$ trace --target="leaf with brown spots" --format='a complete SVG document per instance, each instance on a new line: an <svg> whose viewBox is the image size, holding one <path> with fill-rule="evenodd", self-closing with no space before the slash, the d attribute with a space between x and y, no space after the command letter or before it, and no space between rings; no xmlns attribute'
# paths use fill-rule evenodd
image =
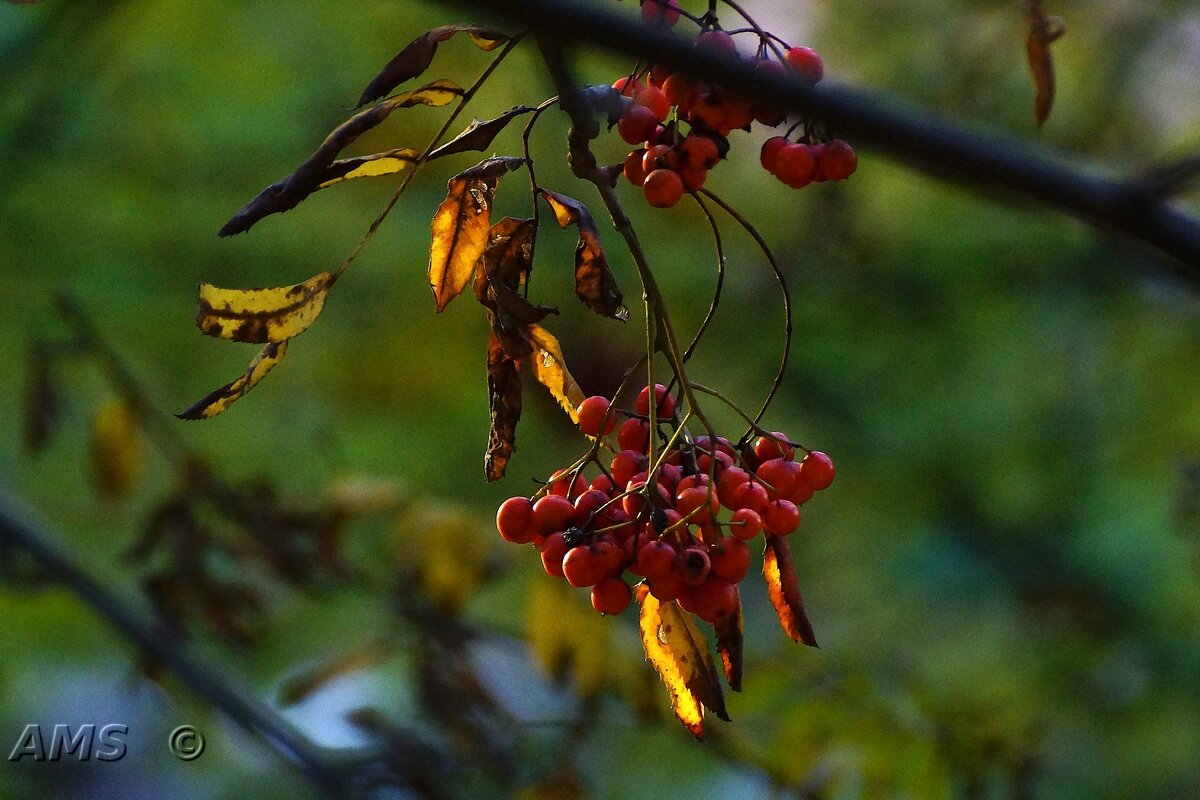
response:
<svg viewBox="0 0 1200 800"><path fill-rule="evenodd" d="M722 662L724 673L731 690L741 692L743 661L743 617L739 591L736 613L714 624L717 650Z"/></svg>
<svg viewBox="0 0 1200 800"><path fill-rule="evenodd" d="M432 237L429 268L429 279L438 313L443 311L448 303L461 293L473 277L478 263L489 243L491 206L499 180L508 172L517 169L524 163L523 159L512 157L492 157L451 178L447 186L447 195L431 222Z"/></svg>
<svg viewBox="0 0 1200 800"><path fill-rule="evenodd" d="M789 546L783 537L776 535L767 535L764 556L763 572L769 597L775 609L783 630L793 640L817 648L814 632L805 611L797 580Z"/></svg>
<svg viewBox="0 0 1200 800"><path fill-rule="evenodd" d="M475 24L456 24L440 26L420 35L399 52L368 85L362 93L357 104L361 106L383 97L404 82L420 75L429 67L437 50L438 44L449 39L457 33L466 32L478 48L490 52L511 39L508 35Z"/></svg>
<svg viewBox="0 0 1200 800"><path fill-rule="evenodd" d="M258 384L272 368L278 364L286 353L288 341L267 343L248 367L245 373L234 381L212 392L176 416L181 419L190 420L209 419L224 411L234 402L242 397Z"/></svg>
<svg viewBox="0 0 1200 800"><path fill-rule="evenodd" d="M536 110L531 107L520 105L515 106L494 119L483 121L476 118L468 127L452 140L432 151L429 156L430 160L453 154L470 151L485 151L496 137L514 118Z"/></svg>
<svg viewBox="0 0 1200 800"><path fill-rule="evenodd" d="M624 322L628 319L628 310L623 304L623 298L607 260L600 242L599 231L589 210L580 202L564 195L542 189L542 194L551 208L561 228L576 224L580 234L575 256L575 287L577 296L595 313Z"/></svg>
<svg viewBox="0 0 1200 800"><path fill-rule="evenodd" d="M515 449L515 430L520 417L522 400L521 395L520 361L507 353L494 332L489 336L487 365L490 424L489 438L485 459L485 474L489 482L503 477L509 460Z"/></svg>
<svg viewBox="0 0 1200 800"><path fill-rule="evenodd" d="M384 152L334 161L323 175L318 188L324 189L346 180L367 177L377 177L397 173L417 163L421 153L412 148L399 148Z"/></svg>
<svg viewBox="0 0 1200 800"><path fill-rule="evenodd" d="M451 80L437 80L415 90L398 95L356 114L329 134L317 150L288 176L266 188L222 227L218 236L230 236L247 231L258 221L269 215L288 211L325 185L331 185L345 178L346 174L362 167L361 159L349 159L343 162L334 161L338 155L364 133L379 125L395 110L418 105L437 107L444 106L463 93L463 89ZM401 168L417 156L408 157L409 149L390 150L391 165Z"/></svg>
<svg viewBox="0 0 1200 800"><path fill-rule="evenodd" d="M1049 116L1054 101L1056 80L1052 58L1049 45L1061 37L1065 32L1065 26L1060 18L1045 15L1041 0L1027 0L1026 8L1029 25L1027 40L1027 62L1036 87L1035 108L1035 120L1038 125L1042 125Z"/></svg>
<svg viewBox="0 0 1200 800"><path fill-rule="evenodd" d="M334 279L330 273L323 272L300 284L284 287L252 289L222 289L206 283L200 285L200 297L196 323L202 332L212 337L248 343L281 342L295 337L311 326L321 312Z"/></svg>
<svg viewBox="0 0 1200 800"><path fill-rule="evenodd" d="M558 339L537 324L529 324L526 328L526 335L533 349L529 362L534 375L539 382L547 388L573 422L578 422L578 415L576 410L586 397L567 368Z"/></svg>
<svg viewBox="0 0 1200 800"><path fill-rule="evenodd" d="M641 607L639 630L646 656L659 674L668 690L673 710L680 722L700 741L704 734L703 717L705 707L723 720L729 721L719 680L705 640L689 615L683 611L676 602L662 603L650 593L644 583L635 587L635 596Z"/></svg>

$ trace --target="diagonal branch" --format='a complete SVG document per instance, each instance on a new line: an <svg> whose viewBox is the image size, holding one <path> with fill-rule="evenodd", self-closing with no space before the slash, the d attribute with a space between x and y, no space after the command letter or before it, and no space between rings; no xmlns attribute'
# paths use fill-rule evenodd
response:
<svg viewBox="0 0 1200 800"><path fill-rule="evenodd" d="M895 97L838 86L808 86L794 79L760 73L747 63L705 49L627 17L583 3L565 3L560 0L453 0L454 4L466 6L527 27L557 42L588 42L609 50L630 54L737 90L751 100L766 99L827 122L841 134L931 175L983 190L1000 190L1050 206L1106 230L1118 231L1167 255L1174 270L1194 288L1200 289L1200 221L1162 198L1144 180L1113 178L1094 165L1080 164L1022 139L971 130L903 104Z"/></svg>

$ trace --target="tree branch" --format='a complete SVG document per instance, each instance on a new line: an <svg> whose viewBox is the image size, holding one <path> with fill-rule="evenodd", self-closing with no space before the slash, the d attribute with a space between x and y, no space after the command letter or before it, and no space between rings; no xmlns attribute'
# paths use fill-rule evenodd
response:
<svg viewBox="0 0 1200 800"><path fill-rule="evenodd" d="M1172 205L1142 179L1114 179L1094 165L1069 163L1061 156L1017 138L969 130L903 104L895 97L838 86L809 86L797 80L762 73L738 59L731 59L630 18L583 3L557 0L449 0L454 4L471 7L559 42L589 42L608 50L626 53L734 89L751 100L767 100L824 121L858 145L865 145L921 171L978 189L999 190L1024 197L1058 209L1102 229L1120 232L1157 250L1171 259L1171 267L1192 286L1200 290L1200 220Z"/></svg>

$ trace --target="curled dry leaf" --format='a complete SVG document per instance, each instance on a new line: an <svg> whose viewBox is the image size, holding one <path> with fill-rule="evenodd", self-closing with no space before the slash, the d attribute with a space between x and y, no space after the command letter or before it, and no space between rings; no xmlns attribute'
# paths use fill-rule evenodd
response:
<svg viewBox="0 0 1200 800"><path fill-rule="evenodd" d="M363 134L383 122L394 110L419 105L438 107L445 105L463 94L462 88L450 80L438 80L412 91L400 94L361 112L344 122L328 135L319 148L290 175L266 188L222 227L218 236L229 236L248 231L256 222L269 215L288 211L325 185L331 185L345 179L347 175L363 167L364 159L384 160L391 172L401 169L416 158L411 149L403 148L374 156L335 162L336 156Z"/></svg>
<svg viewBox="0 0 1200 800"><path fill-rule="evenodd" d="M489 338L487 365L490 418L489 440L485 457L485 473L488 481L493 481L503 477L509 460L515 449L515 430L521 414L521 394L520 361L505 351L496 335L493 331Z"/></svg>
<svg viewBox="0 0 1200 800"><path fill-rule="evenodd" d="M323 309L326 298L334 279L330 273L323 272L300 284L284 287L249 289L222 289L206 283L200 285L200 297L196 323L204 334L217 338L249 343L281 342L295 337L311 326Z"/></svg>
<svg viewBox="0 0 1200 800"><path fill-rule="evenodd" d="M93 420L90 456L94 483L101 494L110 497L121 497L132 489L140 474L142 453L136 413L130 405L122 400L114 400L97 407Z"/></svg>
<svg viewBox="0 0 1200 800"><path fill-rule="evenodd" d="M589 210L579 201L558 193L542 190L542 194L551 208L561 228L576 224L580 234L575 256L575 286L577 297L595 313L622 321L628 320L628 310L623 304L623 298L607 260L600 242L599 231Z"/></svg>
<svg viewBox="0 0 1200 800"><path fill-rule="evenodd" d="M739 591L736 613L714 624L717 651L721 659L726 680L733 691L741 691L743 663L743 622L742 607Z"/></svg>
<svg viewBox="0 0 1200 800"><path fill-rule="evenodd" d="M697 739L702 740L704 733L703 717L705 707L723 720L729 721L718 677L704 638L688 614L682 611L676 602L662 603L650 593L643 583L635 587L635 596L641 607L639 630L646 656L659 674L668 690L673 710L680 721Z"/></svg>
<svg viewBox="0 0 1200 800"><path fill-rule="evenodd" d="M531 370L538 381L547 388L573 422L578 422L578 415L576 410L586 397L567 368L558 339L536 323L531 323L526 328L526 337L534 349L529 358Z"/></svg>
<svg viewBox="0 0 1200 800"><path fill-rule="evenodd" d="M470 151L484 151L489 147L496 136L516 117L532 112L534 108L518 104L494 119L483 121L476 118L468 127L453 139L430 153L429 160L453 154Z"/></svg>
<svg viewBox="0 0 1200 800"><path fill-rule="evenodd" d="M805 611L797 580L789 546L783 537L776 535L767 535L764 555L763 574L767 585L769 598L775 609L782 628L789 637L808 646L817 647L814 631Z"/></svg>
<svg viewBox="0 0 1200 800"><path fill-rule="evenodd" d="M1035 120L1038 125L1042 125L1049 116L1054 101L1056 81L1053 62L1049 45L1061 37L1065 32L1065 26L1060 18L1045 15L1041 0L1027 0L1026 6L1029 28L1027 39L1027 62L1036 87L1035 108Z"/></svg>
<svg viewBox="0 0 1200 800"><path fill-rule="evenodd" d="M429 280L434 295L436 311L441 312L470 282L477 265L489 242L491 206L499 181L507 172L517 169L524 163L523 159L512 157L494 157L485 160L448 180L446 198L440 206L431 223L432 236L429 269Z"/></svg>
<svg viewBox="0 0 1200 800"><path fill-rule="evenodd" d="M192 420L212 418L226 409L256 386L274 366L280 362L286 353L288 340L266 344L248 367L244 375L207 395L193 405L176 415L179 419Z"/></svg>
<svg viewBox="0 0 1200 800"><path fill-rule="evenodd" d="M398 148L389 151L334 161L325 172L318 188L324 189L346 180L367 177L378 177L399 172L417 163L421 154L415 148Z"/></svg>
<svg viewBox="0 0 1200 800"><path fill-rule="evenodd" d="M440 26L420 35L399 52L368 85L361 94L357 105L361 106L383 97L404 82L420 75L429 67L437 50L438 44L449 39L459 32L467 32L475 45L485 51L491 51L511 39L508 35L475 24L458 24Z"/></svg>

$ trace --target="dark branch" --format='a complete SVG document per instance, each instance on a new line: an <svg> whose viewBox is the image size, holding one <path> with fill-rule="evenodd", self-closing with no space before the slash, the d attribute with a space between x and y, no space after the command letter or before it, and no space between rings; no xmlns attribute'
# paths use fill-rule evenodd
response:
<svg viewBox="0 0 1200 800"><path fill-rule="evenodd" d="M1066 212L1102 229L1119 231L1160 251L1172 259L1174 268L1194 287L1200 288L1200 221L1167 202L1143 181L1114 179L1095 166L1068 164L1064 158L1024 140L969 130L902 104L895 97L838 86L808 86L798 81L762 74L743 62L693 47L689 42L642 24L637 20L581 3L564 3L559 0L453 0L560 42L590 42L605 49L630 54L737 90L752 100L768 99L824 121L844 136L933 175L981 189L1000 190L1020 195Z"/></svg>

